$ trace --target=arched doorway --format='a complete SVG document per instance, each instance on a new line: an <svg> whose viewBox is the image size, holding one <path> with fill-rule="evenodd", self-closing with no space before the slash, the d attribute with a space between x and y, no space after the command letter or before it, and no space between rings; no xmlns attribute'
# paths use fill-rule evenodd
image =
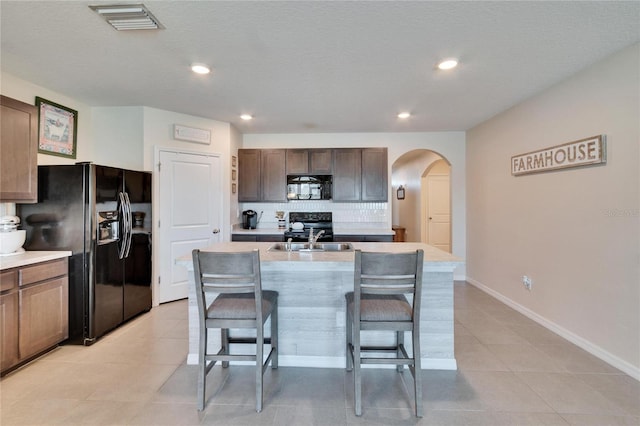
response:
<svg viewBox="0 0 640 426"><path fill-rule="evenodd" d="M422 242L434 245L449 252L452 250L451 237L450 179L451 167L447 159L435 151L424 149L418 149L406 153L399 157L392 165L392 185L393 193L391 198L392 218L393 225L405 228L405 242ZM397 196L397 188L402 185L405 191L404 199L399 200ZM440 214L434 222L433 215L429 216L430 208L432 213L435 206ZM441 215L443 205L447 205L446 220ZM443 242L443 236L448 236L448 244Z"/></svg>

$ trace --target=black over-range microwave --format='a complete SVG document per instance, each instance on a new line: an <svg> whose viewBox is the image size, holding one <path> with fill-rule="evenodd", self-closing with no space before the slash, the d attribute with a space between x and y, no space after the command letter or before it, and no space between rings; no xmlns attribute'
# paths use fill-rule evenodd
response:
<svg viewBox="0 0 640 426"><path fill-rule="evenodd" d="M330 200L332 197L332 175L287 175L287 196L288 200Z"/></svg>

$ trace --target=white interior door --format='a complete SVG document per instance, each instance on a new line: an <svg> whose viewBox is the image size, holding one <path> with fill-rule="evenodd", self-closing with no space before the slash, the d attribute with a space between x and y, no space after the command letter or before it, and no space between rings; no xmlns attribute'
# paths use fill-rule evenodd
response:
<svg viewBox="0 0 640 426"><path fill-rule="evenodd" d="M450 193L450 180L449 176L439 175L427 176L427 224L428 244L436 247L447 252L451 252Z"/></svg>
<svg viewBox="0 0 640 426"><path fill-rule="evenodd" d="M175 264L175 259L190 254L193 249L206 247L220 240L222 198L220 160L220 156L169 151L159 151L159 203L160 219L159 232L160 238L158 246L159 272L158 301L161 303L188 297L188 277L186 268Z"/></svg>

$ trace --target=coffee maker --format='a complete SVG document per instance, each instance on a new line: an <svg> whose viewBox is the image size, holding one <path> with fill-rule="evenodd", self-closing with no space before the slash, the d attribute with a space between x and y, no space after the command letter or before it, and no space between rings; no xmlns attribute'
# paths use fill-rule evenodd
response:
<svg viewBox="0 0 640 426"><path fill-rule="evenodd" d="M258 215L256 211L252 210L246 210L242 212L242 225L243 229L256 229L257 227L258 219Z"/></svg>

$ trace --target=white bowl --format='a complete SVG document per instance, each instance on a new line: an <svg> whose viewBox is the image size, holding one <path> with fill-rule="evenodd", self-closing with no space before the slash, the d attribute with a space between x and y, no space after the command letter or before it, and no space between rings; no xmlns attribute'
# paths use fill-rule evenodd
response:
<svg viewBox="0 0 640 426"><path fill-rule="evenodd" d="M9 254L14 252L21 248L25 241L26 237L26 230L18 230L11 232L0 232L0 254Z"/></svg>

